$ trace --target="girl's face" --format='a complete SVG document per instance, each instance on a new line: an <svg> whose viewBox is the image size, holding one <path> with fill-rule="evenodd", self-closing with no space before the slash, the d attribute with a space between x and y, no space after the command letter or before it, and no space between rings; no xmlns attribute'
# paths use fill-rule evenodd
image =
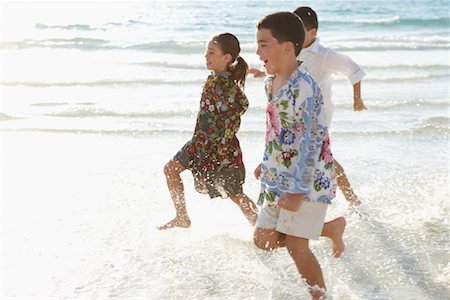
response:
<svg viewBox="0 0 450 300"><path fill-rule="evenodd" d="M220 48L214 41L210 41L207 46L205 54L206 64L206 68L209 70L213 71L215 73L226 71L228 70L228 65L230 64L231 60L231 55L229 54L223 54L222 50Z"/></svg>

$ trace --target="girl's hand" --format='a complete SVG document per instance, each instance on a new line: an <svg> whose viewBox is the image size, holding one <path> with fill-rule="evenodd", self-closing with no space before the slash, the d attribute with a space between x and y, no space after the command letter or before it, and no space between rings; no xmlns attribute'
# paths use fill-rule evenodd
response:
<svg viewBox="0 0 450 300"><path fill-rule="evenodd" d="M294 211L292 212L298 211L304 198L304 194L291 194L285 193L287 194L284 194L279 198L277 202L279 207L289 211Z"/></svg>
<svg viewBox="0 0 450 300"><path fill-rule="evenodd" d="M261 173L261 164L259 164L254 171L254 174L255 178L259 180Z"/></svg>

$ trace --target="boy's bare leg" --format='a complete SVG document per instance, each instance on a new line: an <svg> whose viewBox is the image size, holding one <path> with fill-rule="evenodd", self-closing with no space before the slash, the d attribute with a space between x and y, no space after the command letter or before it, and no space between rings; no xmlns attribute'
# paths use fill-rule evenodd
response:
<svg viewBox="0 0 450 300"><path fill-rule="evenodd" d="M342 167L335 159L334 163L337 181L338 186L344 195L345 199L349 202L354 205L358 205L362 203L360 201L354 192Z"/></svg>
<svg viewBox="0 0 450 300"><path fill-rule="evenodd" d="M337 258L341 256L345 249L345 245L343 239L343 234L345 230L346 225L346 221L344 217L339 217L331 221L324 223L323 230L322 228L321 236L327 237L332 240L332 245L333 257Z"/></svg>
<svg viewBox="0 0 450 300"><path fill-rule="evenodd" d="M255 225L257 218L258 214L258 210L255 203L246 195L244 194L239 194L241 195L232 196L230 197L232 201L236 203L240 208L243 213L251 225Z"/></svg>
<svg viewBox="0 0 450 300"><path fill-rule="evenodd" d="M284 247L285 245L285 241L286 235L279 232L274 229L270 229L262 228L257 227L255 230L253 240L254 238L254 244L259 248L263 250L270 251L280 247Z"/></svg>
<svg viewBox="0 0 450 300"><path fill-rule="evenodd" d="M336 259L341 256L345 249L345 244L343 240L343 234L345 230L346 225L346 221L344 217L339 217L331 221L325 223L321 233L321 237L322 236L330 238L332 242L332 247L333 255ZM285 240L286 235L279 232L274 229L256 228L254 235L254 242L257 247L261 249L270 251L274 249L287 246Z"/></svg>
<svg viewBox="0 0 450 300"><path fill-rule="evenodd" d="M186 208L183 183L179 174L186 169L181 165L179 161L174 158L167 163L164 168L164 172L166 177L167 183L168 188L176 211L176 217L164 225L156 228L160 230L164 230L169 229L175 227L180 227L185 228L190 227L191 224Z"/></svg>
<svg viewBox="0 0 450 300"><path fill-rule="evenodd" d="M301 276L306 282L308 286L308 289L313 299L320 299L325 293L325 286L321 268L316 258L309 248L309 240L307 239L286 235L285 241L287 249L294 261Z"/></svg>

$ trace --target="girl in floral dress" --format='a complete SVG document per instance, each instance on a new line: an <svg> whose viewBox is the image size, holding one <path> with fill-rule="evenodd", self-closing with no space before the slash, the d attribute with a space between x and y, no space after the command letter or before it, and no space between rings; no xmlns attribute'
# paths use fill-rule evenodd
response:
<svg viewBox="0 0 450 300"><path fill-rule="evenodd" d="M207 69L213 71L205 82L200 102L200 107L193 136L182 148L165 166L164 170L170 194L176 210L176 217L158 229L163 230L176 227L188 228L191 222L186 209L183 183L179 174L185 170L189 170L193 173L195 187L198 192L208 194L212 198L218 197L229 198L238 205L249 222L254 226L257 216L257 208L250 198L243 193L243 185L245 178L245 170L242 158L242 152L236 134L240 126L240 118L248 107L248 101L242 90L248 71L248 64L239 56L240 48L239 42L235 36L229 33L215 35L208 44L205 55Z"/></svg>

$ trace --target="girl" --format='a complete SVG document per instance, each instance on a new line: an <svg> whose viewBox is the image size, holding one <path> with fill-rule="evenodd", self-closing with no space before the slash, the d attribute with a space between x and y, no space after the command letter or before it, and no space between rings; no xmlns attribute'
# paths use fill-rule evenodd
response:
<svg viewBox="0 0 450 300"><path fill-rule="evenodd" d="M163 230L175 227L188 228L191 222L186 209L183 183L179 174L187 169L192 172L196 190L201 193L207 193L212 198L218 197L229 198L238 205L249 222L254 226L257 216L257 208L250 198L244 194L242 186L245 179L245 170L242 158L242 154L236 134L240 126L240 118L248 107L248 100L242 91L248 71L248 64L239 56L240 48L239 42L235 36L229 33L222 33L213 37L207 46L205 55L206 63L206 68L212 72L205 82L200 102L200 107L193 136L182 148L165 166L164 170L170 194L176 210L175 218L157 229Z"/></svg>

